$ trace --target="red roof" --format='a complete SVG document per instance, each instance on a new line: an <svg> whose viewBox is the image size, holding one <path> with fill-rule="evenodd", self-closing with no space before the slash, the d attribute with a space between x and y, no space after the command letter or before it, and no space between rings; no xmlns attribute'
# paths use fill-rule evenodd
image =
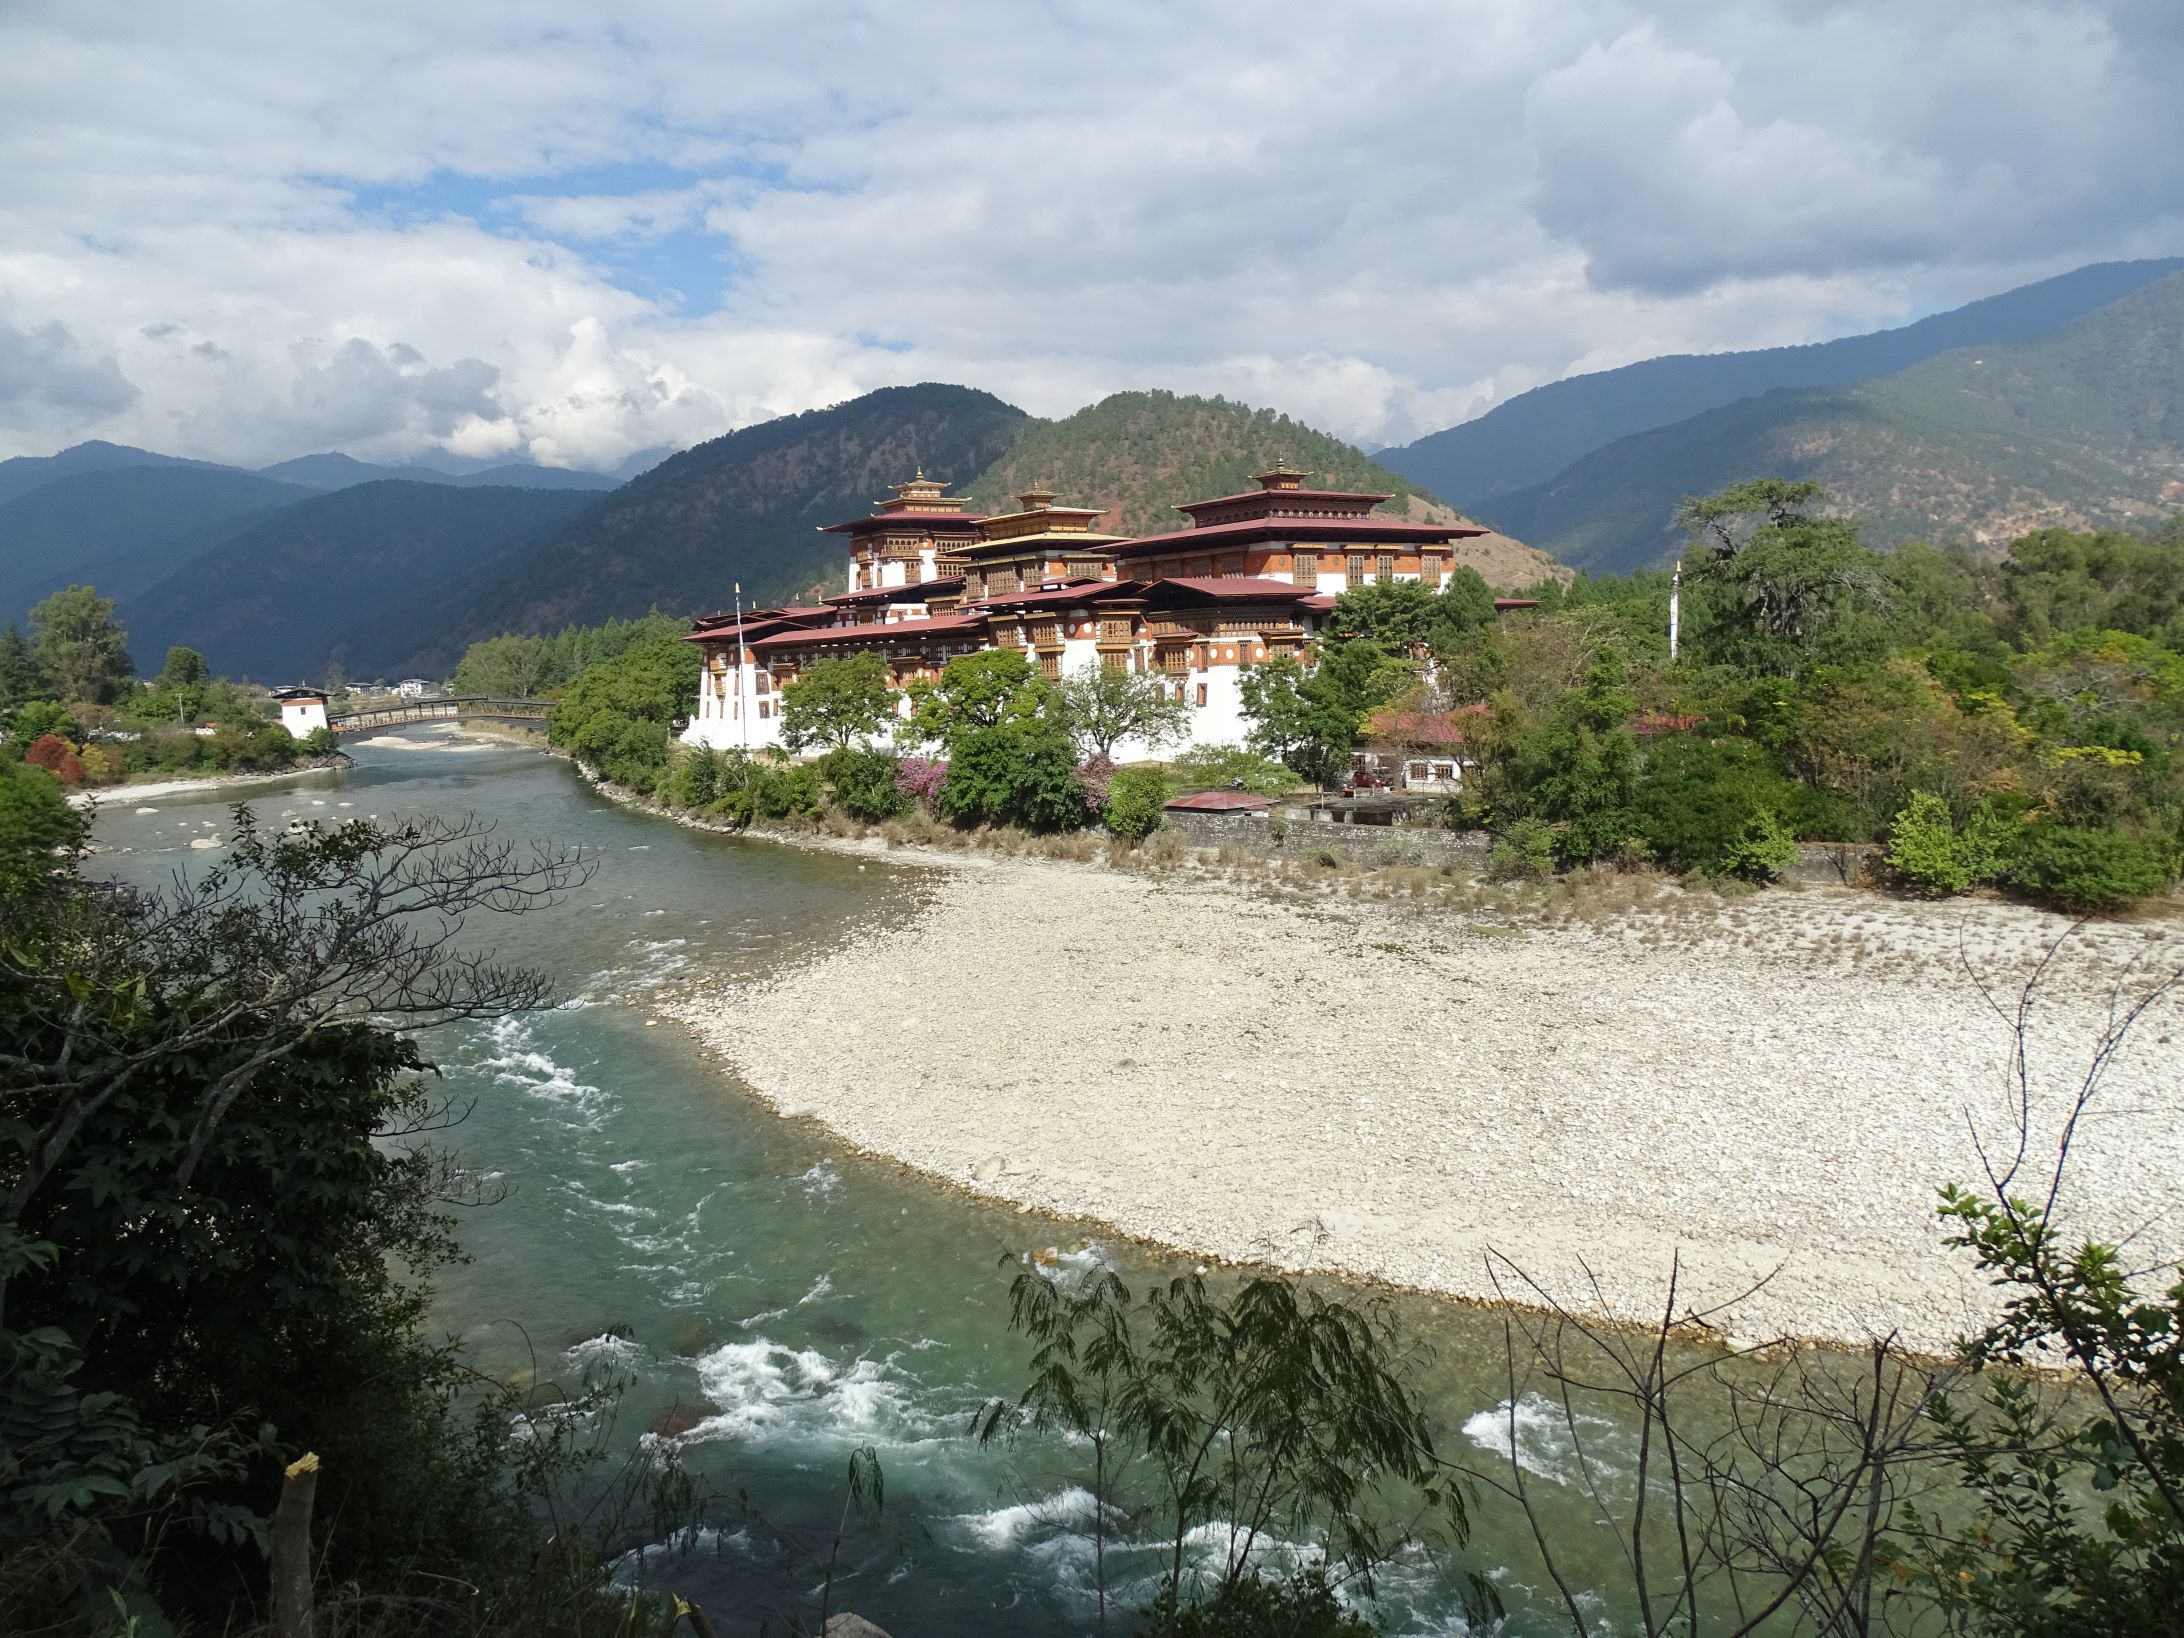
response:
<svg viewBox="0 0 2184 1638"><path fill-rule="evenodd" d="M1541 600L1532 598L1495 598L1494 606L1498 613L1541 606Z"/></svg>
<svg viewBox="0 0 2184 1638"><path fill-rule="evenodd" d="M870 623L813 629L790 629L758 640L750 645L754 649L770 650L818 644L857 643L872 641L915 640L929 636L971 632L984 628L986 617L980 614L952 614L935 618Z"/></svg>
<svg viewBox="0 0 2184 1638"><path fill-rule="evenodd" d="M1191 515L1201 510L1247 502L1259 502L1277 506L1284 503L1318 501L1361 503L1366 510L1391 498L1389 494L1315 489L1261 489L1204 500L1177 504L1175 509Z"/></svg>
<svg viewBox="0 0 2184 1638"><path fill-rule="evenodd" d="M889 513L878 513L832 525L818 526L821 532L864 533L890 529L903 530L922 528L940 532L976 534L985 520L984 515L941 511L923 512L906 510Z"/></svg>
<svg viewBox="0 0 2184 1638"><path fill-rule="evenodd" d="M1143 589L1140 582L1085 578L1060 586L1049 586L1021 592L995 594L965 605L966 608L1003 608L1029 604L1065 603L1107 599L1116 595L1136 595Z"/></svg>
<svg viewBox="0 0 2184 1638"><path fill-rule="evenodd" d="M1238 791L1210 790L1177 797L1163 804L1169 810L1222 813L1263 812L1273 807L1273 798Z"/></svg>
<svg viewBox="0 0 2184 1638"><path fill-rule="evenodd" d="M1298 586L1288 581L1259 577L1169 577L1151 583L1147 594L1149 598L1157 598L1161 587L1177 587L1202 597L1219 601L1268 600L1302 603L1314 595L1310 588Z"/></svg>
<svg viewBox="0 0 2184 1638"><path fill-rule="evenodd" d="M871 588L827 597L824 601L831 606L894 601L919 601L960 589L964 583L960 576L891 587Z"/></svg>
<svg viewBox="0 0 2184 1638"><path fill-rule="evenodd" d="M1662 712L1640 712L1631 718L1627 726L1631 733L1642 736L1674 732L1687 731L1700 725L1703 719L1695 715L1684 715Z"/></svg>
<svg viewBox="0 0 2184 1638"><path fill-rule="evenodd" d="M1370 517L1346 518L1313 518L1278 517L1248 519L1126 540L1109 548L1110 554L1121 558L1153 551L1169 552L1262 539L1341 540L1345 541L1438 543L1489 533L1483 526L1423 524Z"/></svg>
<svg viewBox="0 0 2184 1638"><path fill-rule="evenodd" d="M1442 712L1382 710L1368 718L1367 733L1370 738L1393 740L1401 744L1457 747L1465 743L1467 720L1492 714L1490 706L1482 701Z"/></svg>
<svg viewBox="0 0 2184 1638"><path fill-rule="evenodd" d="M716 642L735 639L740 635L747 641L780 628L805 628L824 625L836 618L839 611L830 608L815 609L752 611L738 625L733 616L717 616L698 623L697 627L681 640L697 642Z"/></svg>

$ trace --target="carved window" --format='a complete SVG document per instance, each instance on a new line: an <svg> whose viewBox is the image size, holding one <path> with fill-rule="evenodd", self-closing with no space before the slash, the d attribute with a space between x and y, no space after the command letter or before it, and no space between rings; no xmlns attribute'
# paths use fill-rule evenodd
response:
<svg viewBox="0 0 2184 1638"><path fill-rule="evenodd" d="M1367 560L1364 555L1352 553L1347 558L1347 584L1354 588L1366 584Z"/></svg>
<svg viewBox="0 0 2184 1638"><path fill-rule="evenodd" d="M1292 582L1300 587L1316 587L1318 571L1318 556L1313 553L1298 553L1293 556Z"/></svg>
<svg viewBox="0 0 2184 1638"><path fill-rule="evenodd" d="M1384 584L1393 580L1395 572L1395 557L1390 554L1381 554L1377 557L1376 568L1376 580Z"/></svg>

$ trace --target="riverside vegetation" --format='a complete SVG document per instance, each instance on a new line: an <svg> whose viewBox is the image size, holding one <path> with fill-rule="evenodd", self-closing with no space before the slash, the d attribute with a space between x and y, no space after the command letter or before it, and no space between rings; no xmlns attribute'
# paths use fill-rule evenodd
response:
<svg viewBox="0 0 2184 1638"><path fill-rule="evenodd" d="M1056 833L1099 822L1129 840L1158 825L1155 778L1176 790L1334 780L1360 742L1462 756L1466 779L1442 821L1493 834L1496 869L1516 878L1607 867L1765 881L1781 874L1797 841L1880 842L1897 885L1937 897L1987 886L2072 912L2111 910L2165 892L2184 857L2184 537L2044 531L2019 539L1999 561L1918 545L1876 554L1814 485L1762 479L1687 505L1680 652L1669 656L1671 576L1657 571L1540 584L1537 610L1497 619L1488 587L1467 569L1439 594L1411 582L1359 587L1342 596L1314 672L1282 660L1254 667L1244 682L1249 744L1143 770L1115 770L1108 755L1117 740L1174 741L1182 729L1155 680L1114 673L1052 685L1005 652L963 657L912 697L896 736L929 756L866 749L897 708L877 659L821 663L783 692L785 736L796 747L832 747L818 764L681 749L672 726L695 707L698 659L664 629L574 677L555 716L554 739L608 779L669 804L737 822L816 817L830 808L867 823L925 810L943 823Z"/></svg>
<svg viewBox="0 0 2184 1638"><path fill-rule="evenodd" d="M137 681L124 630L114 621L114 602L85 585L58 591L31 610L29 636L12 624L0 630L0 758L26 761L47 769L68 787L117 785L139 774L188 775L278 771L335 751L335 736L325 729L299 742L243 689L211 675L204 657L188 647L170 647L158 675Z"/></svg>

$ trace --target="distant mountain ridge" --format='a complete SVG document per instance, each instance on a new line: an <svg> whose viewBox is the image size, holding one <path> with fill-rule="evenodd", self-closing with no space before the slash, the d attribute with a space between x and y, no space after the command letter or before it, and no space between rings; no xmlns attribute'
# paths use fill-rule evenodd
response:
<svg viewBox="0 0 2184 1638"><path fill-rule="evenodd" d="M1553 382L1519 395L1473 420L1378 454L1381 463L1459 504L1502 516L1491 500L1550 480L1575 461L1620 439L1777 389L1844 385L1898 371L1952 348L2036 338L2184 268L2184 257L2093 264L1894 329L1803 346L1706 355L1672 355Z"/></svg>
<svg viewBox="0 0 2184 1638"><path fill-rule="evenodd" d="M2184 271L2167 275L2038 339L1963 347L1886 376L1849 386L1772 392L1617 441L1577 461L1550 481L1497 499L1488 511L1500 525L1579 567L1619 570L1665 560L1679 544L1669 518L1680 499L1761 474L1820 481L1880 547L1923 538L1993 547L2038 527L2155 529L2184 510Z"/></svg>

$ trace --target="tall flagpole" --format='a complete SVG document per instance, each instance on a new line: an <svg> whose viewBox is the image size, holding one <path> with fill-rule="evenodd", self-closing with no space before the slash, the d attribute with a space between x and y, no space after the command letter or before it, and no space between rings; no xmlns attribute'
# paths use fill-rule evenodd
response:
<svg viewBox="0 0 2184 1638"><path fill-rule="evenodd" d="M1669 657L1672 664L1676 662L1678 656L1680 633L1680 591L1681 565L1679 560L1673 569L1669 615Z"/></svg>
<svg viewBox="0 0 2184 1638"><path fill-rule="evenodd" d="M740 581L734 584L735 614L738 636L738 653L737 716L740 728L742 749L747 755L749 738L748 707L745 690L745 669L747 662L742 618L740 607Z"/></svg>

